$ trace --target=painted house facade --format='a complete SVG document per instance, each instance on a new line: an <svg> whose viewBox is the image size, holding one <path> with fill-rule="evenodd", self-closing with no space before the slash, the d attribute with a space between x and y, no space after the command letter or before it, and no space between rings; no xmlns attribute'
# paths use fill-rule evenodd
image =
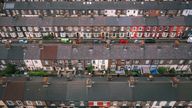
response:
<svg viewBox="0 0 192 108"><path fill-rule="evenodd" d="M73 18L67 19L69 18L50 17L46 17L42 19L37 17L24 18L24 17L17 19L9 17L0 17L1 22L0 23L0 38L5 39L42 39L43 36L50 34L56 39L64 38L75 39L128 39L151 38L155 38L159 39L160 38L169 39L185 37L189 37L192 32L192 17L176 17L172 18L166 17L123 17L119 18L111 17L95 17L94 20L91 18L82 18L84 17L77 18Z"/></svg>

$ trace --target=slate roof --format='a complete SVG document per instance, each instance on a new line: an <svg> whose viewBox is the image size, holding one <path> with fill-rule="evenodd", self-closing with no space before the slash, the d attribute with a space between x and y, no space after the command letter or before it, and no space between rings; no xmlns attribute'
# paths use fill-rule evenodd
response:
<svg viewBox="0 0 192 108"><path fill-rule="evenodd" d="M182 16L170 18L170 17L128 17L119 17L121 18L113 17L105 17L100 16L93 18L87 17L83 17L79 18L79 17L74 18L70 18L52 17L46 17L42 18L34 17L24 17L16 19L15 19L11 17L0 17L0 26L36 26L41 27L60 26L141 26L149 26L147 25L153 26L157 25L156 26L160 25L169 26L179 25L188 26L192 26L192 17L184 17Z"/></svg>
<svg viewBox="0 0 192 108"><path fill-rule="evenodd" d="M0 46L0 59L29 59L35 59L33 60L44 59L50 60L59 59L172 59L176 60L185 59L192 60L192 45L190 44L181 44L178 49L173 48L173 43L169 43L165 44L166 43L160 44L161 43L155 44L146 44L144 49L140 49L142 48L137 44L131 44L131 43L127 45L114 45L109 49L108 49L103 45L83 45L81 44L74 48L70 45L54 44L56 45L48 44L44 45L43 49L41 49L37 46L33 47L29 45L28 44L25 50L25 52L21 46L14 46L13 45L11 49L6 49L2 46ZM157 48L161 46L160 50ZM128 50L123 50L126 48Z"/></svg>
<svg viewBox="0 0 192 108"><path fill-rule="evenodd" d="M63 45L61 46L60 44L57 57L59 59L179 59L192 59L192 46L191 46L188 44L180 45L178 49L173 48L173 44L151 44L145 45L145 49L141 49L139 45L131 44L130 44L126 46L118 45L113 45L110 49L106 49L103 45L93 45L92 49L94 50L90 51L90 45L78 45L78 47L74 49L68 45L67 46ZM160 45L161 49L159 51L158 48ZM125 46L127 49L127 51L124 50Z"/></svg>
<svg viewBox="0 0 192 108"><path fill-rule="evenodd" d="M0 46L0 59L7 59L8 49L3 46Z"/></svg>
<svg viewBox="0 0 192 108"><path fill-rule="evenodd" d="M42 47L44 48L42 50L41 48L40 55L40 59L48 59L46 60L52 59L56 59L57 57L57 46L55 45L47 45Z"/></svg>
<svg viewBox="0 0 192 108"><path fill-rule="evenodd" d="M18 60L22 60L24 56L24 52L22 47L18 46L11 46L11 48L9 49L5 48L2 44L0 47L0 59L7 59Z"/></svg>
<svg viewBox="0 0 192 108"><path fill-rule="evenodd" d="M58 102L67 101L104 101L108 100L119 101L123 100L130 101L178 101L182 100L187 101L191 101L192 97L191 92L192 86L191 81L185 79L181 80L183 78L180 78L181 84L180 82L176 88L175 88L171 86L170 79L169 77L155 77L155 79L153 82L147 81L147 77L139 77L134 88L128 86L127 79L127 77L114 78L114 80L110 82L107 81L105 77L94 77L92 78L95 83L94 83L92 88L87 89L85 82L86 78L80 78L82 79L76 78L76 79L72 81L68 81L67 82L65 78L57 78L49 77L49 81L51 84L46 88L41 86L43 85L39 82L43 79L39 77L39 79L36 77L29 81L25 81L24 83L24 87L17 89L23 92L23 95L21 95L15 99L14 100L18 99L19 100L30 100L34 101L39 100L44 101L60 101ZM0 91L8 90L12 92L13 93L9 94L14 96L14 93L18 93L14 90L12 91L12 88L9 88L10 84L8 84L8 88L4 88L0 87ZM10 96L5 99L9 100L13 100ZM23 82L19 81L18 84ZM4 98L4 93L2 93ZM36 80L41 80L39 81Z"/></svg>
<svg viewBox="0 0 192 108"><path fill-rule="evenodd" d="M36 44L32 44L34 45L27 45L27 49L24 50L25 53L24 58L25 59L34 59L32 60L36 59L38 60L39 58L40 60L40 50L38 45Z"/></svg>
<svg viewBox="0 0 192 108"><path fill-rule="evenodd" d="M14 7L12 6L8 6L11 4L7 2L4 8L5 9L41 9L45 10L48 9L69 9L67 10L74 9L81 10L86 9L84 10L91 9L144 9L142 10L151 9L155 9L172 10L187 9L191 9L192 7L192 3L187 4L184 2L175 1L167 2L160 2L162 3L156 2L142 2L145 4L141 4L141 2L130 2L132 1L126 2L107 2L103 1L105 2L92 2L92 4L85 4L82 2L71 2L73 3L67 2L16 2L14 3Z"/></svg>
<svg viewBox="0 0 192 108"><path fill-rule="evenodd" d="M8 50L8 54L7 59L9 59L12 60L10 59L15 60L23 60L24 56L24 52L22 47L20 46L13 46Z"/></svg>

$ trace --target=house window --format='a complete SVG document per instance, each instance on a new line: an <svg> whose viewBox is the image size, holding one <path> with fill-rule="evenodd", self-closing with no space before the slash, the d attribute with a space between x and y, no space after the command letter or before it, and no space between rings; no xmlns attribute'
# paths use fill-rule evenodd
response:
<svg viewBox="0 0 192 108"><path fill-rule="evenodd" d="M31 27L27 27L28 29L28 31L33 31L33 28Z"/></svg>
<svg viewBox="0 0 192 108"><path fill-rule="evenodd" d="M142 37L143 33L142 32L138 32L137 35L137 37Z"/></svg>
<svg viewBox="0 0 192 108"><path fill-rule="evenodd" d="M124 31L124 27L120 27L120 31Z"/></svg>
<svg viewBox="0 0 192 108"><path fill-rule="evenodd" d="M25 11L23 10L21 10L21 14L24 15L25 15Z"/></svg>
<svg viewBox="0 0 192 108"><path fill-rule="evenodd" d="M39 31L39 28L38 27L34 27L34 31Z"/></svg>
<svg viewBox="0 0 192 108"><path fill-rule="evenodd" d="M14 38L17 37L16 33L10 33L10 36Z"/></svg>
<svg viewBox="0 0 192 108"><path fill-rule="evenodd" d="M184 60L180 60L179 63L179 64L183 64L184 62Z"/></svg>
<svg viewBox="0 0 192 108"><path fill-rule="evenodd" d="M173 31L176 31L177 27L178 26L174 26L173 29Z"/></svg>
<svg viewBox="0 0 192 108"><path fill-rule="evenodd" d="M2 65L3 64L7 64L5 62L5 60L1 60Z"/></svg>
<svg viewBox="0 0 192 108"><path fill-rule="evenodd" d="M176 35L176 33L175 32L171 32L170 35L170 37L175 37Z"/></svg>
<svg viewBox="0 0 192 108"><path fill-rule="evenodd" d="M159 31L162 31L163 30L163 26L160 26L159 29Z"/></svg>
<svg viewBox="0 0 192 108"><path fill-rule="evenodd" d="M7 15L10 15L10 11L8 10L6 10Z"/></svg>
<svg viewBox="0 0 192 108"><path fill-rule="evenodd" d="M157 29L157 27L155 25L153 28L153 31L156 31Z"/></svg>
<svg viewBox="0 0 192 108"><path fill-rule="evenodd" d="M56 27L54 27L55 31L58 31L58 28Z"/></svg>
<svg viewBox="0 0 192 108"><path fill-rule="evenodd" d="M101 69L104 70L105 69L105 65L101 65Z"/></svg>
<svg viewBox="0 0 192 108"><path fill-rule="evenodd" d="M32 15L32 11L30 10L28 10L29 15Z"/></svg>
<svg viewBox="0 0 192 108"><path fill-rule="evenodd" d="M27 31L26 27L22 27L23 32L24 31Z"/></svg>
<svg viewBox="0 0 192 108"><path fill-rule="evenodd" d="M169 26L166 26L165 29L165 31L168 31L169 30Z"/></svg>
<svg viewBox="0 0 192 108"><path fill-rule="evenodd" d="M139 31L142 31L143 29L143 27L139 27Z"/></svg>
<svg viewBox="0 0 192 108"><path fill-rule="evenodd" d="M189 60L188 64L192 64L192 60Z"/></svg>
<svg viewBox="0 0 192 108"><path fill-rule="evenodd" d="M60 31L64 31L64 28L62 27L60 27Z"/></svg>
<svg viewBox="0 0 192 108"><path fill-rule="evenodd" d="M139 64L139 60L135 60L135 64Z"/></svg>
<svg viewBox="0 0 192 108"><path fill-rule="evenodd" d="M13 31L12 27L8 27L9 29L9 31Z"/></svg>
<svg viewBox="0 0 192 108"><path fill-rule="evenodd" d="M45 61L45 65L48 65L48 61L46 59Z"/></svg>
<svg viewBox="0 0 192 108"><path fill-rule="evenodd" d="M126 66L127 65L131 64L131 60L127 60L126 62Z"/></svg>
<svg viewBox="0 0 192 108"><path fill-rule="evenodd" d="M102 64L105 64L105 60L102 60Z"/></svg>
<svg viewBox="0 0 192 108"><path fill-rule="evenodd" d="M154 60L154 64L156 65L159 64L159 60Z"/></svg>
<svg viewBox="0 0 192 108"><path fill-rule="evenodd" d="M173 62L173 60L169 60L168 63L168 64L172 64Z"/></svg>
<svg viewBox="0 0 192 108"><path fill-rule="evenodd" d="M164 62L164 60L160 60L160 64L163 64Z"/></svg>
<svg viewBox="0 0 192 108"><path fill-rule="evenodd" d="M36 9L35 11L34 9L34 14L37 15L38 14Z"/></svg>
<svg viewBox="0 0 192 108"><path fill-rule="evenodd" d="M145 63L145 64L149 64L150 62L150 60L146 60Z"/></svg>
<svg viewBox="0 0 192 108"><path fill-rule="evenodd" d="M3 30L6 31L7 31L7 29L4 25Z"/></svg>
<svg viewBox="0 0 192 108"><path fill-rule="evenodd" d="M116 31L116 27L113 27L112 30L115 31Z"/></svg>
<svg viewBox="0 0 192 108"><path fill-rule="evenodd" d="M23 32L19 32L17 33L19 37L24 37Z"/></svg>
<svg viewBox="0 0 192 108"><path fill-rule="evenodd" d="M167 37L168 35L168 33L167 32L163 32L162 35L162 37Z"/></svg>
<svg viewBox="0 0 192 108"><path fill-rule="evenodd" d="M95 64L95 60L93 60L93 64Z"/></svg>
<svg viewBox="0 0 192 108"><path fill-rule="evenodd" d="M137 27L133 27L133 31L136 31Z"/></svg>
<svg viewBox="0 0 192 108"><path fill-rule="evenodd" d="M34 62L37 64L39 62L35 60Z"/></svg>
<svg viewBox="0 0 192 108"><path fill-rule="evenodd" d="M150 31L151 27L147 27L146 31Z"/></svg>
<svg viewBox="0 0 192 108"><path fill-rule="evenodd" d="M130 31L130 27L127 27L127 31Z"/></svg>

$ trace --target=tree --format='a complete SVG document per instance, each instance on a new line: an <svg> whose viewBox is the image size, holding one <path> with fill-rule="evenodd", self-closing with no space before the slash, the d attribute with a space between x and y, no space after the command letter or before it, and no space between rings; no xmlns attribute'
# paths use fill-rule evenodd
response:
<svg viewBox="0 0 192 108"><path fill-rule="evenodd" d="M87 68L88 73L93 73L93 68L92 64L89 64Z"/></svg>
<svg viewBox="0 0 192 108"><path fill-rule="evenodd" d="M7 64L5 70L4 68L3 72L5 75L9 75L17 73L19 71L16 69L16 65L12 64Z"/></svg>

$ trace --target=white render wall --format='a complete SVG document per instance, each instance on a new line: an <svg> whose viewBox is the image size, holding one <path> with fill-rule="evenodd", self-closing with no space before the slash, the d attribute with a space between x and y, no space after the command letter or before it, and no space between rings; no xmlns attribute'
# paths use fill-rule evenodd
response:
<svg viewBox="0 0 192 108"><path fill-rule="evenodd" d="M104 13L105 15L110 16L118 16L116 14L116 10L105 10Z"/></svg>
<svg viewBox="0 0 192 108"><path fill-rule="evenodd" d="M94 67L96 67L93 69L97 71L98 70L103 70L106 69L105 70L109 69L108 68L108 60L92 60L91 62ZM103 69L102 68L103 65L104 67L104 69ZM95 63L92 62L95 61Z"/></svg>
<svg viewBox="0 0 192 108"><path fill-rule="evenodd" d="M139 10L127 10L126 13L127 16L138 16L138 14Z"/></svg>
<svg viewBox="0 0 192 108"><path fill-rule="evenodd" d="M28 69L29 68L31 70L40 69L41 68L42 70L43 67L41 61L42 60L31 60L27 59L29 60L24 60L24 62Z"/></svg>
<svg viewBox="0 0 192 108"><path fill-rule="evenodd" d="M24 60L24 62L28 69L32 70L34 67L32 60Z"/></svg>
<svg viewBox="0 0 192 108"><path fill-rule="evenodd" d="M184 9L182 15L187 16L192 15L192 9Z"/></svg>
<svg viewBox="0 0 192 108"><path fill-rule="evenodd" d="M32 60L33 64L35 68L43 68L43 66L41 62L41 60Z"/></svg>

